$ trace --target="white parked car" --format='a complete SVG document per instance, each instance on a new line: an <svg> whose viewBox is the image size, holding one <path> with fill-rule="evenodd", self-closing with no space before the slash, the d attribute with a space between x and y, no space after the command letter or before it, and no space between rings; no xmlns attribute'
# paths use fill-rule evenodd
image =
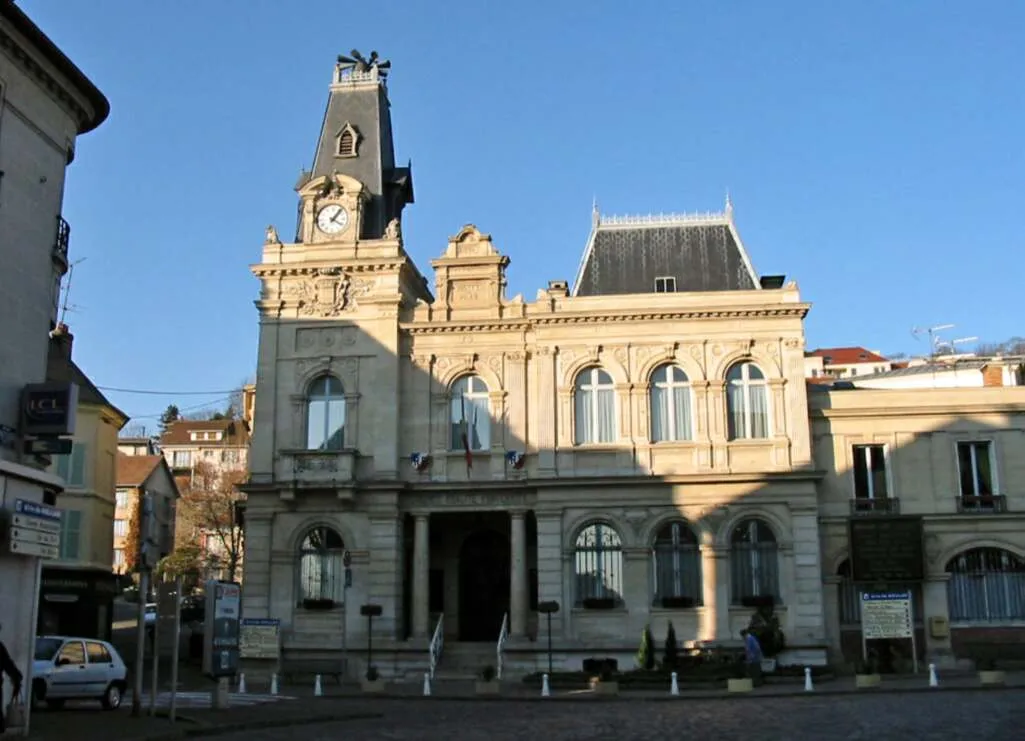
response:
<svg viewBox="0 0 1025 741"><path fill-rule="evenodd" d="M36 706L44 702L51 707L59 708L69 699L98 699L106 709L117 709L120 705L127 686L127 668L117 651L110 643L101 640L56 636L38 636L36 642L33 667L32 700Z"/></svg>

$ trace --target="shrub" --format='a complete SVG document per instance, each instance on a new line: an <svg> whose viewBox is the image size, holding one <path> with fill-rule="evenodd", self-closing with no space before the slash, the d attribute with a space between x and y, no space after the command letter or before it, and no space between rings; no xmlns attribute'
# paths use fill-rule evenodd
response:
<svg viewBox="0 0 1025 741"><path fill-rule="evenodd" d="M668 671L674 671L678 667L679 661L678 648L676 635L674 627L670 620L668 627L664 645L663 664L663 668Z"/></svg>
<svg viewBox="0 0 1025 741"><path fill-rule="evenodd" d="M496 671L494 667L490 665L486 665L481 669L480 676L481 680L485 682L489 682L493 681L496 675Z"/></svg>
<svg viewBox="0 0 1025 741"><path fill-rule="evenodd" d="M653 641L650 626L646 626L642 634L641 643L637 655L637 662L639 667L646 670L652 670L655 666L655 659L653 647Z"/></svg>
<svg viewBox="0 0 1025 741"><path fill-rule="evenodd" d="M369 666L366 672L366 677L367 681L373 682L379 680L379 672L375 666Z"/></svg>

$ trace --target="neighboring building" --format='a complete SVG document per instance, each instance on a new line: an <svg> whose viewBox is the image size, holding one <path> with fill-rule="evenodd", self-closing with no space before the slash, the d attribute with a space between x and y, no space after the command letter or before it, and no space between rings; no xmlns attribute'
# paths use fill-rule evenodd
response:
<svg viewBox="0 0 1025 741"><path fill-rule="evenodd" d="M243 387L242 400L242 419L249 430L253 429L255 410L255 384L248 384Z"/></svg>
<svg viewBox="0 0 1025 741"><path fill-rule="evenodd" d="M756 274L728 206L722 214L624 218L595 215L575 287L555 279L531 302L505 296L507 258L472 224L462 228L433 263L435 297L403 246L400 215L413 196L410 168L395 166L384 69L337 65L313 169L300 178L298 241L285 243L268 227L262 261L251 268L261 282L256 406L246 507L244 614L281 620L284 652L330 656L366 640L367 622L357 607L371 603L383 611L372 623L382 673L423 672L428 646L445 636L441 671L475 669L492 659L504 627L507 669L532 670L547 663L539 601L559 603L551 622L556 662L579 669L583 658L613 656L630 667L641 631L650 624L660 644L670 620L681 642L736 642L757 606L772 605L788 640L783 663L808 664L843 655L852 592L839 581L846 522L878 535L895 503L874 504L889 469L902 512L925 515L926 564L917 578L927 620L949 616L961 622L1025 620L1025 603L986 612L976 601L986 595L952 576L949 607L938 588L946 565L964 555L969 572L978 572L970 547L994 546L993 588L1014 584L1015 557L1025 557L1019 511L1025 512L1023 454L1025 388L992 388L939 392L808 391L803 320L809 308L793 282ZM988 459L1008 499L989 496L982 468ZM952 660L949 640L919 641L940 662ZM1000 434L994 458L975 444Z"/></svg>
<svg viewBox="0 0 1025 741"><path fill-rule="evenodd" d="M218 470L243 470L247 467L250 437L249 429L243 419L234 418L214 420L180 420L170 423L160 438L159 449L176 475L188 473L201 461Z"/></svg>
<svg viewBox="0 0 1025 741"><path fill-rule="evenodd" d="M964 356L952 358L942 356L932 359L913 360L898 368L852 379L858 388L907 389L976 388L987 386L1025 386L1025 357L984 357Z"/></svg>
<svg viewBox="0 0 1025 741"><path fill-rule="evenodd" d="M819 348L806 353L805 374L810 378L846 379L879 373L891 370L893 363L877 352L860 347Z"/></svg>
<svg viewBox="0 0 1025 741"><path fill-rule="evenodd" d="M59 560L43 562L38 625L40 632L110 639L113 599L118 591L118 581L111 571L118 434L129 418L108 401L72 359L73 336L63 324L52 334L47 375L48 382L77 384L79 390L76 427L71 454L54 456L51 471L64 480L66 487L59 500L63 513Z"/></svg>
<svg viewBox="0 0 1025 741"><path fill-rule="evenodd" d="M922 517L924 533L903 546L925 550L924 579L874 584L877 589L911 589L921 657L944 664L953 657L970 658L972 642L1022 643L1025 639L1025 386L984 388L885 390L813 390L809 395L816 468L826 472L820 487L820 526L823 552L824 602L830 647L852 662L862 655L858 586L852 581L848 529L851 518L878 518L890 514ZM895 649L907 651L906 642L896 642ZM898 572L903 564L894 561L891 566Z"/></svg>
<svg viewBox="0 0 1025 741"><path fill-rule="evenodd" d="M56 327L59 283L68 268L70 227L61 216L66 168L75 156L76 137L98 127L108 115L109 103L100 91L13 2L0 1L0 233L0 294L4 307L0 330L0 489L4 490L3 509L13 509L15 500L55 503L64 482L46 471L48 460L24 452L24 436L31 431L22 421L22 391L28 385L46 381L49 331ZM26 675L35 628L33 615L38 602L38 556L13 555L5 533L0 549L0 623L3 627L3 639L18 666ZM67 388L51 390L50 402L67 394Z"/></svg>
<svg viewBox="0 0 1025 741"><path fill-rule="evenodd" d="M154 439L146 437L120 437L118 441L118 452L122 454L131 456L140 455L144 456L160 454Z"/></svg>
<svg viewBox="0 0 1025 741"><path fill-rule="evenodd" d="M117 458L117 484L115 517L113 525L114 542L113 569L119 575L130 573L126 555L127 539L132 528L131 521L138 511L140 495L149 494L153 497L161 558L171 553L174 547L177 501L179 497L179 491L174 477L162 455L129 455L119 454Z"/></svg>

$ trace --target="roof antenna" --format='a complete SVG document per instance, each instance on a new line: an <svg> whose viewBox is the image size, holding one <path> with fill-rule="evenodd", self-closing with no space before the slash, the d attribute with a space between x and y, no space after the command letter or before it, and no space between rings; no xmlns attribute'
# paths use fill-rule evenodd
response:
<svg viewBox="0 0 1025 741"><path fill-rule="evenodd" d="M592 225L596 227L600 222L600 213L596 195L594 195L592 203Z"/></svg>
<svg viewBox="0 0 1025 741"><path fill-rule="evenodd" d="M730 194L728 187L726 193L725 207L724 211L728 219L732 220L733 212L733 206Z"/></svg>
<svg viewBox="0 0 1025 741"><path fill-rule="evenodd" d="M72 283L73 273L76 266L87 259L87 257L83 257L69 264L67 276L67 280L64 287L64 295L57 326L66 325L66 319L68 311L75 311L80 307L70 304L69 300Z"/></svg>

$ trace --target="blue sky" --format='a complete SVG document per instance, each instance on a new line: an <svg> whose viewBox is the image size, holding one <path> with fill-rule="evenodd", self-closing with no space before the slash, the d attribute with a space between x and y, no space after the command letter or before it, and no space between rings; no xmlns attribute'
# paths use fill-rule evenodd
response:
<svg viewBox="0 0 1025 741"><path fill-rule="evenodd" d="M592 198L611 214L719 210L730 191L740 232L759 273L787 273L814 305L807 322L808 346L862 345L887 352L927 350L910 328L954 322L953 334L997 341L1024 332L1019 308L1025 264L1021 202L1025 186L1025 102L1020 75L1025 66L1025 3L866 0L861 2L662 1L366 2L243 0L128 1L20 0L19 4L107 94L113 107L108 122L80 140L67 183L65 215L72 225L71 258L77 261L69 315L79 363L99 386L193 392L229 389L255 372L258 283L247 268L259 258L265 226L274 222L285 235L294 228L296 174L311 162L335 55L355 47L393 60L390 92L398 158L412 158L417 200L403 221L407 247L423 271L465 222L476 223L511 259L509 292L530 298L551 278L573 279L589 229ZM146 424L172 400L184 408L219 401L224 396L111 394L111 400Z"/></svg>

